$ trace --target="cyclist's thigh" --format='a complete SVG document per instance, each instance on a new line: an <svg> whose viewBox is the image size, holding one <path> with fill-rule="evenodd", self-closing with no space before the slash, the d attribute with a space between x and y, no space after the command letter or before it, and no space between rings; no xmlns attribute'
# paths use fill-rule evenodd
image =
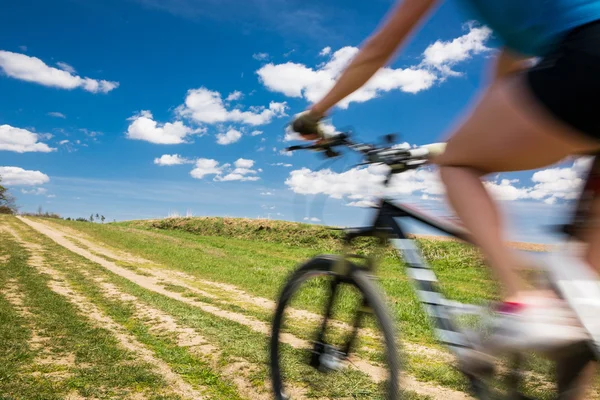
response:
<svg viewBox="0 0 600 400"><path fill-rule="evenodd" d="M600 142L581 133L555 118L539 104L528 88L523 74L501 80L493 84L483 96L481 100L466 120L449 138L446 152L434 160L438 165L471 167L485 173L527 170L543 167L556 162L572 154L596 151L600 148Z"/></svg>

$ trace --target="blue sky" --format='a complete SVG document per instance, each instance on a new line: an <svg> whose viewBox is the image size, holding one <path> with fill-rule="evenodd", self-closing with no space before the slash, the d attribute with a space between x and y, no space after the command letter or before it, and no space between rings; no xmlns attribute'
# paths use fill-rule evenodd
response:
<svg viewBox="0 0 600 400"><path fill-rule="evenodd" d="M286 145L284 127L293 115L303 110L331 84L341 68L390 7L391 1L341 1L245 0L24 0L4 3L0 15L0 173L25 212L39 207L73 217L99 213L111 220L162 217L170 213L264 217L342 225L361 224L369 211L352 205L366 204L376 192L380 170L349 170L358 160L349 156L328 166L313 154L280 154ZM497 45L491 33L457 8L454 1L445 1L384 73L353 101L333 111L332 122L337 129L352 127L359 137L372 142L385 133L400 132L402 141L415 145L441 140L485 81L485 71ZM520 240L549 241L539 228L565 215L568 201L580 183L582 167L569 162L552 169L493 177L490 186L513 221L513 237ZM436 212L445 209L434 172L425 171L400 178L391 194Z"/></svg>

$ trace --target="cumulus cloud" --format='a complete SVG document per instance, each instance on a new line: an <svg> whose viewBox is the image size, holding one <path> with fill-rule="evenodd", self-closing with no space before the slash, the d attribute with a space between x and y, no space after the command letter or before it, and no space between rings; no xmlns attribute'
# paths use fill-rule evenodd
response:
<svg viewBox="0 0 600 400"><path fill-rule="evenodd" d="M243 97L243 93L240 91L234 91L227 96L226 101L234 101L239 100Z"/></svg>
<svg viewBox="0 0 600 400"><path fill-rule="evenodd" d="M315 222L320 222L322 221L318 218L316 217L306 217L305 216L304 221Z"/></svg>
<svg viewBox="0 0 600 400"><path fill-rule="evenodd" d="M49 182L50 178L45 174L36 170L26 170L20 167L8 166L0 166L0 176L2 183L8 186L34 186L43 184Z"/></svg>
<svg viewBox="0 0 600 400"><path fill-rule="evenodd" d="M34 195L43 195L47 193L47 189L45 188L34 188L29 190L25 189L21 189L21 191L23 194Z"/></svg>
<svg viewBox="0 0 600 400"><path fill-rule="evenodd" d="M321 56L326 56L330 54L332 49L330 48L332 47L328 46L324 48L323 48L319 54Z"/></svg>
<svg viewBox="0 0 600 400"><path fill-rule="evenodd" d="M0 125L0 150L12 151L17 153L34 152L49 152L54 151L57 149L49 147L47 144L37 141L45 135L43 135L31 132L27 130L14 127L4 124L6 125Z"/></svg>
<svg viewBox="0 0 600 400"><path fill-rule="evenodd" d="M365 207L373 207L373 200L384 195L390 197L402 195L407 196L418 196L424 200L439 200L445 191L437 172L431 168L413 170L393 176L387 188L382 184L388 167L377 165L373 166L354 168L344 172L335 172L329 169L314 171L305 168L291 171L285 183L293 192L306 195L324 195L337 199L346 199L346 206ZM495 199L503 201L531 200L544 202L550 204L578 198L584 183L583 177L589 166L589 159L578 159L571 166L550 168L535 172L532 176L529 184L523 184L517 179L506 179L499 176L483 183Z"/></svg>
<svg viewBox="0 0 600 400"><path fill-rule="evenodd" d="M196 166L190 173L191 177L198 179L202 179L208 175L219 175L222 171L222 167L219 167L219 162L213 159L207 159L201 158L196 161Z"/></svg>
<svg viewBox="0 0 600 400"><path fill-rule="evenodd" d="M433 67L448 75L461 75L458 72L452 71L451 67L472 57L474 55L491 50L484 43L492 36L492 31L486 27L477 27L470 25L470 29L468 33L451 41L441 41L439 40L427 47L423 54L423 63Z"/></svg>
<svg viewBox="0 0 600 400"><path fill-rule="evenodd" d="M241 138L243 134L239 131L235 129L230 129L224 133L220 133L216 135L217 141L218 144L223 145L227 145L238 142Z"/></svg>
<svg viewBox="0 0 600 400"><path fill-rule="evenodd" d="M191 176L197 179L202 179L208 175L215 175L213 179L215 181L256 181L260 179L257 174L263 171L259 169L257 170L252 169L255 163L253 160L240 158L234 162L233 166L227 163L221 165L218 161L211 159L198 159L196 162L196 168L191 171Z"/></svg>
<svg viewBox="0 0 600 400"><path fill-rule="evenodd" d="M67 119L66 118L66 117L63 113L57 112L48 112L47 115L57 118Z"/></svg>
<svg viewBox="0 0 600 400"><path fill-rule="evenodd" d="M102 80L97 80L86 77L81 77L74 74L74 70L67 64L63 63L59 63L62 68L70 67L73 72L68 70L51 67L38 58L29 56L23 54L0 50L0 67L6 75L13 78L46 86L70 90L80 88L92 93L107 93L115 89L119 86L118 82Z"/></svg>
<svg viewBox="0 0 600 400"><path fill-rule="evenodd" d="M76 72L75 68L68 64L64 62L57 62L56 65L62 70L67 72L71 74L76 74Z"/></svg>
<svg viewBox="0 0 600 400"><path fill-rule="evenodd" d="M383 186L388 167L380 165L371 165L367 167L354 168L340 173L327 169L312 171L307 168L291 171L285 183L294 193L309 195L323 194L336 199L342 199L347 198L357 205L359 201L367 201L384 194L388 196L401 195L410 195L416 193L436 195L443 193L443 188L436 171L426 168L408 171L402 174L394 175L387 189Z"/></svg>
<svg viewBox="0 0 600 400"><path fill-rule="evenodd" d="M259 130L255 130L251 132L251 136L256 136L261 135L265 132Z"/></svg>
<svg viewBox="0 0 600 400"><path fill-rule="evenodd" d="M255 60L262 61L266 60L269 58L269 54L267 53L256 53L252 56Z"/></svg>
<svg viewBox="0 0 600 400"><path fill-rule="evenodd" d="M140 113L129 118L130 124L126 133L126 137L133 140L141 140L157 144L179 144L188 142L191 135L200 134L206 131L200 128L194 129L185 125L180 120L173 123L160 124L153 119L153 114L149 111L141 111Z"/></svg>
<svg viewBox="0 0 600 400"><path fill-rule="evenodd" d="M342 108L347 108L351 102L362 103L377 97L386 92L397 90L408 93L416 93L431 88L435 82L452 73L451 66L487 49L484 44L490 35L490 30L485 27L476 27L470 24L468 33L450 42L436 42L427 48L420 63L406 68L396 68L386 67L377 72L367 84L337 105ZM314 102L321 98L333 85L344 68L360 49L355 47L347 46L332 53L331 48L326 48L321 51L321 55L330 56L328 61L316 67L310 67L304 64L289 62L281 64L270 63L263 66L257 71L260 80L267 89L295 98L304 98L310 102Z"/></svg>
<svg viewBox="0 0 600 400"><path fill-rule="evenodd" d="M216 176L215 180L222 181L256 181L260 179L257 175L258 171L251 169L254 165L255 161L241 158L236 160L234 164L235 168L223 177Z"/></svg>
<svg viewBox="0 0 600 400"><path fill-rule="evenodd" d="M185 99L185 103L177 108L177 113L179 116L189 118L195 122L200 123L211 124L229 122L233 122L255 126L269 124L273 118L286 116L287 103L271 102L268 107L252 107L247 111L242 111L239 109L227 109L219 92L210 90L202 86L201 88L189 90Z"/></svg>
<svg viewBox="0 0 600 400"><path fill-rule="evenodd" d="M195 161L184 158L177 154L169 155L170 154L165 154L160 157L154 159L154 164L162 166L168 166L186 164L194 163Z"/></svg>

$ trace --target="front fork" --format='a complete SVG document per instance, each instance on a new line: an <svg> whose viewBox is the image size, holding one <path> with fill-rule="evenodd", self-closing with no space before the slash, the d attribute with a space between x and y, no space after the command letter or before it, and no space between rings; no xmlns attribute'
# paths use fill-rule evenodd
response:
<svg viewBox="0 0 600 400"><path fill-rule="evenodd" d="M352 270L358 267L349 260L358 258L365 260L365 266L362 268L369 272L374 270L375 260L372 258L350 254L349 249L349 242L344 247L344 251L342 256L336 263L334 267L334 277L329 286L329 297L326 303L322 321L313 347L310 363L311 366L323 372L328 371L341 369L353 349L364 319L365 315L371 312L365 297L363 299L360 307L357 311L352 324L352 330L342 346L337 347L331 345L326 342L326 336L329 320L331 319L333 309L340 286L344 284L352 284Z"/></svg>

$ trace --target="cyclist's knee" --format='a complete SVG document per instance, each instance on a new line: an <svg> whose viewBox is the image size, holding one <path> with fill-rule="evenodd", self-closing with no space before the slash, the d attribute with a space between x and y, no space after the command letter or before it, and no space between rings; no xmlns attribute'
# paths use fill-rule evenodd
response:
<svg viewBox="0 0 600 400"><path fill-rule="evenodd" d="M467 172L472 175L476 175L477 177L481 177L492 172L490 171L483 171L477 168L469 166L453 165L449 165L441 164L439 166L441 179L445 185L450 185L457 177L457 175Z"/></svg>

